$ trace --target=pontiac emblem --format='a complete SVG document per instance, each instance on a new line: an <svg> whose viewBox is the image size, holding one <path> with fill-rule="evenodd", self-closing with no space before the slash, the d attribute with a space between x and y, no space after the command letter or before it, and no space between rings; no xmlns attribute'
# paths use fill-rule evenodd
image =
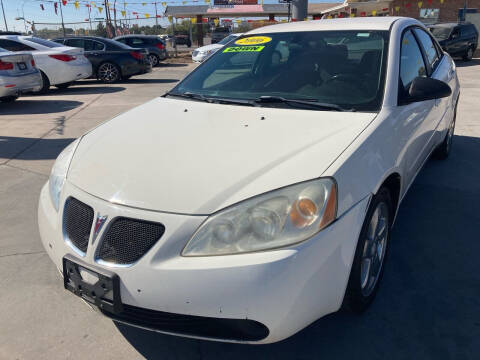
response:
<svg viewBox="0 0 480 360"><path fill-rule="evenodd" d="M107 215L101 216L98 212L95 225L94 230L92 241L92 245L93 245L98 235L106 221L108 217Z"/></svg>

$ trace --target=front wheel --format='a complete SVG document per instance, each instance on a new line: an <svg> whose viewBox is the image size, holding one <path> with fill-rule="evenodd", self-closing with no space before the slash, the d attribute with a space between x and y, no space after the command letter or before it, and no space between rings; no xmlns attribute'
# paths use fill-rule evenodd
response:
<svg viewBox="0 0 480 360"><path fill-rule="evenodd" d="M158 65L159 61L159 57L157 55L153 54L149 54L149 60L152 67L154 67Z"/></svg>
<svg viewBox="0 0 480 360"><path fill-rule="evenodd" d="M116 82L121 79L121 74L119 68L115 64L108 62L101 64L97 72L97 76L102 82L107 83L112 83Z"/></svg>
<svg viewBox="0 0 480 360"><path fill-rule="evenodd" d="M344 299L343 307L353 312L360 313L364 311L371 303L376 295L383 272L389 241L393 208L390 193L387 188L382 187L372 199L360 234Z"/></svg>

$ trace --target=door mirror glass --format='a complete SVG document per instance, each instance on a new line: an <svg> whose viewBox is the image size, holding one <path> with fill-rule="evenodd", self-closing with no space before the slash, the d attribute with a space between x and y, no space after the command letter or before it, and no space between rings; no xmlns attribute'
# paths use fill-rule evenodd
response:
<svg viewBox="0 0 480 360"><path fill-rule="evenodd" d="M450 96L452 92L450 86L446 83L442 81L436 79L424 77L416 77L411 84L408 92L408 96L406 100L407 103L417 102L436 99Z"/></svg>

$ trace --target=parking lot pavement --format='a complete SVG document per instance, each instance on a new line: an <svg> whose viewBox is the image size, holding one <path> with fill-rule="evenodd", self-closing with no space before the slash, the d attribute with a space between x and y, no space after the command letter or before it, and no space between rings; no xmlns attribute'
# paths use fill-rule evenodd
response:
<svg viewBox="0 0 480 360"><path fill-rule="evenodd" d="M480 123L478 116L480 93L480 58L468 63L457 63L462 87L452 156L446 161L431 160L426 165L411 188L403 203L394 229L388 262L380 290L372 307L362 317L338 312L319 320L293 337L277 344L253 346L220 343L187 339L154 333L114 323L92 311L78 299L63 290L61 278L40 245L36 219L36 207L40 188L46 180L54 159L63 147L86 130L169 89L194 66L178 64L155 69L153 73L135 78L131 81L106 86L92 81L83 81L67 91L54 91L48 96L25 97L13 104L0 104L0 299L0 359L79 359L87 356L100 359L246 359L477 359L480 352L480 274L478 270L479 238L477 228L480 223Z"/></svg>

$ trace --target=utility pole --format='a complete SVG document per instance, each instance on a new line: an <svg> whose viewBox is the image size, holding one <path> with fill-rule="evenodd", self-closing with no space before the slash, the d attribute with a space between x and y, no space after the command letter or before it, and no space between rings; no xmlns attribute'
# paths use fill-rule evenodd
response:
<svg viewBox="0 0 480 360"><path fill-rule="evenodd" d="M114 10L113 8L114 14L114 33L115 31L114 37L116 36L117 32L117 26L116 9L116 1L118 0L114 0Z"/></svg>
<svg viewBox="0 0 480 360"><path fill-rule="evenodd" d="M88 15L90 27L90 31L93 31L91 19L91 6L90 6L86 9L88 9Z"/></svg>
<svg viewBox="0 0 480 360"><path fill-rule="evenodd" d="M155 7L155 13L156 27L158 27L158 17L157 6L157 2L154 3Z"/></svg>
<svg viewBox="0 0 480 360"><path fill-rule="evenodd" d="M64 40L66 36L66 32L65 30L63 14L62 5L62 1L59 1L60 6L61 18L62 24L63 36Z"/></svg>
<svg viewBox="0 0 480 360"><path fill-rule="evenodd" d="M8 27L5 15L5 13L4 9L3 0L0 0L1 5L3 14L4 20L6 31L8 31Z"/></svg>
<svg viewBox="0 0 480 360"><path fill-rule="evenodd" d="M464 0L464 4L463 15L463 19L464 23L466 21L467 5L467 0Z"/></svg>

